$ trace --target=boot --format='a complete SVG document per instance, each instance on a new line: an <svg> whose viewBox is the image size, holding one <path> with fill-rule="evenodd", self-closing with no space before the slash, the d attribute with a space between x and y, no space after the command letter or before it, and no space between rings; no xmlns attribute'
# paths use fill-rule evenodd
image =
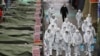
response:
<svg viewBox="0 0 100 56"><path fill-rule="evenodd" d="M60 49L59 54L62 55L62 50L61 51Z"/></svg>
<svg viewBox="0 0 100 56"><path fill-rule="evenodd" d="M92 56L91 52L89 52L89 56Z"/></svg>
<svg viewBox="0 0 100 56"><path fill-rule="evenodd" d="M86 55L88 55L88 51L85 51Z"/></svg>
<svg viewBox="0 0 100 56"><path fill-rule="evenodd" d="M68 53L66 53L65 56L68 56Z"/></svg>
<svg viewBox="0 0 100 56"><path fill-rule="evenodd" d="M51 48L49 54L52 55L52 50Z"/></svg>
<svg viewBox="0 0 100 56"><path fill-rule="evenodd" d="M76 53L73 54L76 56L78 56L78 54Z"/></svg>
<svg viewBox="0 0 100 56"><path fill-rule="evenodd" d="M68 56L71 56L70 52L69 54L68 52Z"/></svg>
<svg viewBox="0 0 100 56"><path fill-rule="evenodd" d="M56 52L56 56L59 56L59 54L57 50Z"/></svg>

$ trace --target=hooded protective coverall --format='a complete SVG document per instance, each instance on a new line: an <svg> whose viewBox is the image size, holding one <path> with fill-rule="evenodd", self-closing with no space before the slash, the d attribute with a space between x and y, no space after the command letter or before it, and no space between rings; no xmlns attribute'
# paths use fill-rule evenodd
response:
<svg viewBox="0 0 100 56"><path fill-rule="evenodd" d="M72 37L69 31L70 30L66 30L63 34L63 39L65 43L65 47L66 45L65 50L65 56L71 56L71 46L70 48L71 43L71 39Z"/></svg>
<svg viewBox="0 0 100 56"><path fill-rule="evenodd" d="M55 33L56 38L55 36L55 42L56 52L56 56L61 55L62 52L61 45L62 47L61 42L62 38L60 30L60 28L57 28L56 35Z"/></svg>
<svg viewBox="0 0 100 56"><path fill-rule="evenodd" d="M90 29L87 28L87 30L83 37L84 39L84 43L86 47L86 55L92 56L91 53L91 46L94 42L93 38L93 34L92 34Z"/></svg>
<svg viewBox="0 0 100 56"><path fill-rule="evenodd" d="M61 29L65 29L63 28L66 27L67 23L65 22L63 22L62 25Z"/></svg>
<svg viewBox="0 0 100 56"><path fill-rule="evenodd" d="M87 21L85 19L84 22L82 24L82 29L81 27L83 34L84 34L88 26Z"/></svg>
<svg viewBox="0 0 100 56"><path fill-rule="evenodd" d="M62 36L63 34L67 28L68 29L69 29L70 32L70 28L69 25L70 27L70 22L68 21L64 21L61 28L61 32ZM65 43L66 42L62 41L62 47L63 45L62 49L65 50Z"/></svg>
<svg viewBox="0 0 100 56"><path fill-rule="evenodd" d="M62 24L62 29L67 26L68 22L69 22L67 17L66 19L65 17L65 20Z"/></svg>
<svg viewBox="0 0 100 56"><path fill-rule="evenodd" d="M92 32L94 38L96 35L96 33L94 28L90 22L89 25L88 25L91 32Z"/></svg>
<svg viewBox="0 0 100 56"><path fill-rule="evenodd" d="M86 20L88 23L92 23L92 18L89 13L87 17L86 16Z"/></svg>
<svg viewBox="0 0 100 56"><path fill-rule="evenodd" d="M79 31L80 30L76 30L76 31L73 35L72 42L73 40L74 52L75 56L81 55L80 54L80 46L82 43L82 37Z"/></svg>
<svg viewBox="0 0 100 56"><path fill-rule="evenodd" d="M48 14L50 19L52 16L52 14L56 13L53 11L55 11L52 5L48 10Z"/></svg>
<svg viewBox="0 0 100 56"><path fill-rule="evenodd" d="M69 25L70 27L70 22L66 20L66 21L63 22L61 29L61 33L63 36L63 32L64 33L66 29L70 29ZM65 43L66 42L62 41L62 47L63 45L62 49L65 50Z"/></svg>
<svg viewBox="0 0 100 56"><path fill-rule="evenodd" d="M62 24L62 28L61 26L62 30L65 26L67 28L65 29L70 29L70 27L69 27L71 23L68 21L64 21Z"/></svg>
<svg viewBox="0 0 100 56"><path fill-rule="evenodd" d="M72 27L71 29L72 23L68 21L66 24L66 29L68 29L71 34Z"/></svg>
<svg viewBox="0 0 100 56"><path fill-rule="evenodd" d="M49 23L48 29L52 29L53 27L54 31L55 32L56 27L57 29L57 24L54 22L50 24Z"/></svg>
<svg viewBox="0 0 100 56"><path fill-rule="evenodd" d="M65 43L63 39L62 39L61 43L62 41L62 50L65 50ZM61 35L63 36L64 31L65 33L66 27L66 26L62 28L61 31Z"/></svg>
<svg viewBox="0 0 100 56"><path fill-rule="evenodd" d="M79 9L76 15L76 17L78 28L82 27L81 26L81 23L83 15L81 11Z"/></svg>
<svg viewBox="0 0 100 56"><path fill-rule="evenodd" d="M54 22L50 24L49 25L47 29L51 29L51 32L54 33L55 33L57 28L58 28L57 24Z"/></svg>
<svg viewBox="0 0 100 56"><path fill-rule="evenodd" d="M71 23L70 22L70 26L69 27L71 28L69 28L72 35L73 35L73 34L77 28L76 27L76 26Z"/></svg>
<svg viewBox="0 0 100 56"><path fill-rule="evenodd" d="M53 14L51 18L50 19L50 23L57 23L57 19L54 14Z"/></svg>
<svg viewBox="0 0 100 56"><path fill-rule="evenodd" d="M51 23L48 27L48 29L51 29L51 32L53 35L55 39L55 33L57 28L58 28L56 24L57 23ZM55 47L53 42L53 48L55 51Z"/></svg>
<svg viewBox="0 0 100 56"><path fill-rule="evenodd" d="M51 30L50 32L46 34L45 38L46 38L48 43L47 44L48 46L47 47L49 48L47 52L50 54L48 55L52 55L52 51L54 39L54 35Z"/></svg>
<svg viewBox="0 0 100 56"><path fill-rule="evenodd" d="M48 29L45 31L43 44L44 44L44 54L45 56L49 56L50 55L49 46L49 41L48 37L50 33L50 29Z"/></svg>

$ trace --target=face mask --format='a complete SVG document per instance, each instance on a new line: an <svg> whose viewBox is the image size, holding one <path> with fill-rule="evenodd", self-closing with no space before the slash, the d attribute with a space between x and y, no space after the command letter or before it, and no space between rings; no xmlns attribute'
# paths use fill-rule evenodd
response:
<svg viewBox="0 0 100 56"><path fill-rule="evenodd" d="M68 34L68 32L64 32L67 34Z"/></svg>

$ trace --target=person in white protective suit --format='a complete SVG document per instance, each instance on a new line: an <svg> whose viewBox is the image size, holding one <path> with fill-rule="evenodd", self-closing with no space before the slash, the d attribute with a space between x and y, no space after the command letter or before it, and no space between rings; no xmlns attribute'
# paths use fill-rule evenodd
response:
<svg viewBox="0 0 100 56"><path fill-rule="evenodd" d="M52 55L53 44L54 40L54 34L50 28L46 36L46 39L49 41L46 41L50 43L46 44L49 46L46 47L48 47L47 51L49 55Z"/></svg>
<svg viewBox="0 0 100 56"><path fill-rule="evenodd" d="M57 19L53 13L50 19L50 23L57 23Z"/></svg>
<svg viewBox="0 0 100 56"><path fill-rule="evenodd" d="M65 22L67 23L69 19L70 18L65 18Z"/></svg>
<svg viewBox="0 0 100 56"><path fill-rule="evenodd" d="M65 29L63 28L66 27L67 23L65 22L63 22L61 28L61 29Z"/></svg>
<svg viewBox="0 0 100 56"><path fill-rule="evenodd" d="M52 15L52 14L56 13L54 12L55 10L53 6L49 6L51 7L48 9L48 14L50 19Z"/></svg>
<svg viewBox="0 0 100 56"><path fill-rule="evenodd" d="M78 55L80 56L80 44L81 46L83 39L82 41L82 36L79 31L80 30L76 30L74 34L73 35L72 40L72 44L74 48L74 52L75 56L79 56Z"/></svg>
<svg viewBox="0 0 100 56"><path fill-rule="evenodd" d="M81 11L82 10L78 10L77 15L76 13L76 17L78 28L82 27L81 26L81 25L83 14Z"/></svg>
<svg viewBox="0 0 100 56"><path fill-rule="evenodd" d="M90 14L89 13L85 20L89 23L92 23L92 18Z"/></svg>
<svg viewBox="0 0 100 56"><path fill-rule="evenodd" d="M68 21L66 25L66 29L69 29L70 33L71 31L71 25L72 23Z"/></svg>
<svg viewBox="0 0 100 56"><path fill-rule="evenodd" d="M62 37L64 32L65 32L66 28L66 26L64 26L61 30L61 33ZM62 41L62 50L65 50L65 43L63 39L62 39L61 43Z"/></svg>
<svg viewBox="0 0 100 56"><path fill-rule="evenodd" d="M91 56L92 56L91 52L92 50L91 49L91 45L94 44L94 39L93 41L94 37L93 39L93 34L92 34L90 29L88 27L87 30L84 35L83 37L85 46L86 46L86 55Z"/></svg>
<svg viewBox="0 0 100 56"><path fill-rule="evenodd" d="M62 24L61 30L62 29L67 26L68 21L69 23L68 18L65 18L65 20Z"/></svg>
<svg viewBox="0 0 100 56"><path fill-rule="evenodd" d="M48 29L50 29L54 32L55 32L57 27L58 27L56 23L55 22L51 22L53 23L49 24Z"/></svg>
<svg viewBox="0 0 100 56"><path fill-rule="evenodd" d="M48 26L48 30L49 28L53 34L53 35L55 39L55 33L58 27L56 24L57 23L52 23ZM55 47L53 42L53 48L55 51Z"/></svg>
<svg viewBox="0 0 100 56"><path fill-rule="evenodd" d="M62 41L61 43L62 39L62 36L60 31L60 27L59 29L58 27L55 35L56 36L55 39L55 44L54 44L56 48L56 56L58 56L62 54L62 46L61 48L62 44L61 46Z"/></svg>
<svg viewBox="0 0 100 56"><path fill-rule="evenodd" d="M65 46L65 56L71 56L71 39L72 37L68 29L65 29L67 30L63 33L62 37L63 35L63 39L65 43L66 48Z"/></svg>
<svg viewBox="0 0 100 56"><path fill-rule="evenodd" d="M63 32L64 33L66 29L69 29L69 33L70 31L70 27L69 27L71 23L68 21L68 18L66 18L62 25L61 29L61 33L63 36ZM62 49L65 50L65 46L66 48L65 43L62 39L62 47L63 45Z"/></svg>
<svg viewBox="0 0 100 56"><path fill-rule="evenodd" d="M49 29L48 29L45 31L43 45L44 43L44 54L45 56L49 56L50 55L50 51L49 42L50 41L49 38L51 30Z"/></svg>
<svg viewBox="0 0 100 56"><path fill-rule="evenodd" d="M89 23L88 25L90 30L93 35L94 38L96 35L95 29L92 25L92 23Z"/></svg>
<svg viewBox="0 0 100 56"><path fill-rule="evenodd" d="M73 34L77 28L76 27L74 24L70 23L70 28L69 28L72 35L73 35Z"/></svg>
<svg viewBox="0 0 100 56"><path fill-rule="evenodd" d="M70 29L69 25L70 27L70 21L69 23L68 18L66 18L64 22L62 23L61 32L62 36L63 34L64 33L66 29ZM62 49L65 50L65 43L62 39L62 47L63 45Z"/></svg>
<svg viewBox="0 0 100 56"><path fill-rule="evenodd" d="M68 29L71 27L69 27L71 23L71 22L68 21L68 18L66 18L64 22L63 21L62 25L61 29L63 29L65 26L67 30Z"/></svg>
<svg viewBox="0 0 100 56"><path fill-rule="evenodd" d="M83 34L84 34L88 26L88 24L86 20L84 20L84 23L83 21L81 29Z"/></svg>

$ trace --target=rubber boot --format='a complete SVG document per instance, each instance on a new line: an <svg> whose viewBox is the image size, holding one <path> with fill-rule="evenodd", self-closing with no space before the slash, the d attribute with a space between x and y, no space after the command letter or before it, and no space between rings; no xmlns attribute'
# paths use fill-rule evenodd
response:
<svg viewBox="0 0 100 56"><path fill-rule="evenodd" d="M50 49L50 53L48 54L52 55L52 49Z"/></svg>
<svg viewBox="0 0 100 56"><path fill-rule="evenodd" d="M66 53L65 56L68 56L68 53Z"/></svg>
<svg viewBox="0 0 100 56"><path fill-rule="evenodd" d="M92 56L91 52L89 52L89 56Z"/></svg>
<svg viewBox="0 0 100 56"><path fill-rule="evenodd" d="M68 53L68 56L71 56L71 53Z"/></svg>
<svg viewBox="0 0 100 56"><path fill-rule="evenodd" d="M56 56L59 56L59 52L57 50L56 52Z"/></svg>
<svg viewBox="0 0 100 56"><path fill-rule="evenodd" d="M76 53L73 55L78 56L78 54Z"/></svg>

